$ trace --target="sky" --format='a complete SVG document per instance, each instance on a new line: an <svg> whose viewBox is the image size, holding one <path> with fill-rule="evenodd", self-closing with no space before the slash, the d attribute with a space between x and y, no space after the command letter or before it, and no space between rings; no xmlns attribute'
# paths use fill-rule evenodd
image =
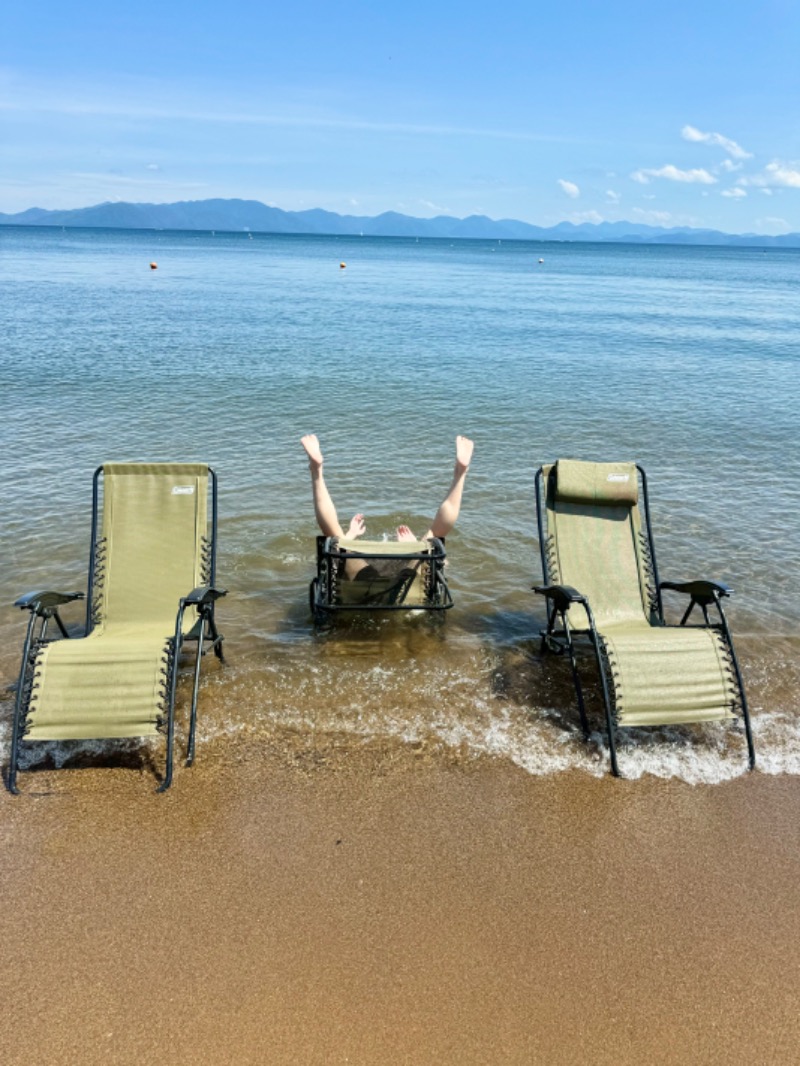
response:
<svg viewBox="0 0 800 1066"><path fill-rule="evenodd" d="M255 199L290 211L318 207L346 214L373 215L392 210L420 217L481 214L548 225L563 221L629 221L772 234L800 230L800 0L627 2L613 0L496 2L329 2L262 3L171 0L123 5L87 0L6 3L0 17L0 212L12 213L32 207L72 208L116 200L157 203L224 197Z"/></svg>

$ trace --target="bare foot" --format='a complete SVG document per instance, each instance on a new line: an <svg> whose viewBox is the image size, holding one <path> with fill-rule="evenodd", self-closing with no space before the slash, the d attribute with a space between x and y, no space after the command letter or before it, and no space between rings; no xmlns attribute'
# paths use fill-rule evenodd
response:
<svg viewBox="0 0 800 1066"><path fill-rule="evenodd" d="M456 441L456 466L459 471L463 472L467 470L470 464L474 448L474 444L472 440L464 436L457 436Z"/></svg>
<svg viewBox="0 0 800 1066"><path fill-rule="evenodd" d="M408 526L404 525L400 525L396 531L398 541L414 541L416 538Z"/></svg>
<svg viewBox="0 0 800 1066"><path fill-rule="evenodd" d="M350 524L345 534L345 539L354 539L364 535L366 527L363 514L356 514L351 520Z"/></svg>
<svg viewBox="0 0 800 1066"><path fill-rule="evenodd" d="M313 434L309 434L301 437L301 443L308 456L311 466L320 467L323 465L323 458L319 442L317 436Z"/></svg>

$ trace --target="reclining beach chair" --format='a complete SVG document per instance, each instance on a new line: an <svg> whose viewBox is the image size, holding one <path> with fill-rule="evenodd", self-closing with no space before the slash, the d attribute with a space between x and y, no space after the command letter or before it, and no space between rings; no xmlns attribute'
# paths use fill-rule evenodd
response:
<svg viewBox="0 0 800 1066"><path fill-rule="evenodd" d="M210 649L222 660L222 640L214 620L214 603L225 591L214 587L217 519L217 478L206 464L105 464L94 474L90 560L84 636L71 640L59 614L60 606L83 597L83 593L31 592L15 602L30 613L15 703L8 784L15 794L19 747L41 741L147 737L166 731L166 771L158 792L168 789L172 779L175 692L181 647L187 639L197 643L187 758L189 766L194 756L197 699L201 658ZM50 639L47 631L52 620L62 639ZM210 480L211 530L207 530ZM98 512L102 489L102 519Z"/></svg>
<svg viewBox="0 0 800 1066"><path fill-rule="evenodd" d="M548 622L542 634L543 648L569 657L584 736L589 734L573 638L587 638L595 652L606 716L612 772L619 775L614 731L618 727L698 723L743 718L751 770L755 756L747 703L730 633L721 602L732 590L714 581L659 582L653 543L645 471L633 463L590 463L562 459L536 472L536 491L539 538L545 585L534 590L547 598ZM689 597L689 603L679 625L665 624L661 591L671 590ZM702 625L686 625L695 609L699 608ZM715 610L716 620L709 618L709 607Z"/></svg>
<svg viewBox="0 0 800 1066"><path fill-rule="evenodd" d="M317 576L311 581L309 593L311 611L317 624L327 621L330 612L347 612L412 610L445 611L454 605L444 574L445 549L443 540L434 537L421 541L373 541L317 536ZM368 563L351 580L346 573L347 560L364 560Z"/></svg>

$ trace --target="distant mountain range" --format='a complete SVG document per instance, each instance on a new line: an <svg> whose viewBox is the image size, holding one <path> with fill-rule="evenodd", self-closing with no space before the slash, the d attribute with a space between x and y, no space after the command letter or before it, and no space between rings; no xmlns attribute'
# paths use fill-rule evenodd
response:
<svg viewBox="0 0 800 1066"><path fill-rule="evenodd" d="M0 214L0 225L18 225L139 229L246 231L281 234L346 235L474 239L539 240L750 246L763 247L800 247L800 233L769 236L754 234L729 234L714 230L685 227L665 228L630 222L573 223L563 222L551 227L541 227L511 219L494 220L477 214L463 219L441 215L426 220L389 211L374 217L343 215L319 209L286 211L251 200L229 199L211 199L168 204L108 203L72 210L51 210L32 208L17 214Z"/></svg>

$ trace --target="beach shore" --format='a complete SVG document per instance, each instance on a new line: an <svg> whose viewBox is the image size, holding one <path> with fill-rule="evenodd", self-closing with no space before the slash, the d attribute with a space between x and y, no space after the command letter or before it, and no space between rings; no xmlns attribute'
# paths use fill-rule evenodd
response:
<svg viewBox="0 0 800 1066"><path fill-rule="evenodd" d="M111 765L22 774L23 797L0 797L4 858L0 873L4 954L2 1040L5 1063L200 1063L794 1063L800 1043L800 789L795 778L754 773L717 786L691 786L678 781L597 779L577 771L537 778L489 757L451 766L399 744L392 756L364 745L346 751L318 737L295 766L258 746L203 751L195 768L178 770L172 792L157 797L151 771Z"/></svg>

